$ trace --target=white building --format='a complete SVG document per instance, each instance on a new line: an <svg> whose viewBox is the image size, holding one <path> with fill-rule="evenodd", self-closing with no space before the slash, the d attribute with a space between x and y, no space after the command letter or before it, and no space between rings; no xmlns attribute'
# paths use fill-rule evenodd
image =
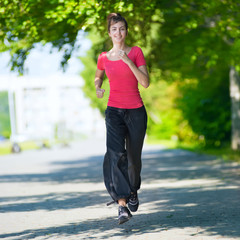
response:
<svg viewBox="0 0 240 240"><path fill-rule="evenodd" d="M11 139L14 142L18 142L26 140L41 140L45 139L52 140L56 137L67 140L79 137L100 137L104 136L104 120L97 109L92 109L90 106L90 101L85 97L81 88L83 84L83 81L80 76L73 76L55 75L57 76L39 77L40 78L34 77L1 76L0 83L0 91L8 91L9 95L9 102L12 134Z"/></svg>

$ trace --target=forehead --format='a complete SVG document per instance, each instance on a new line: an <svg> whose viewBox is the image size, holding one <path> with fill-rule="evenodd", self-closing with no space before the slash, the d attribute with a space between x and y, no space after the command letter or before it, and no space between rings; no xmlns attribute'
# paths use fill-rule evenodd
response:
<svg viewBox="0 0 240 240"><path fill-rule="evenodd" d="M124 22L121 21L117 22L113 22L112 20L111 24L111 28L116 27L120 28L121 27L126 27Z"/></svg>

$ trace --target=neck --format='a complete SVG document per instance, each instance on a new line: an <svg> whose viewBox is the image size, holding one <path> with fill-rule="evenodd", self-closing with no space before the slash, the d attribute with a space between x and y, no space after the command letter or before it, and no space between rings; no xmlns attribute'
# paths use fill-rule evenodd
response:
<svg viewBox="0 0 240 240"><path fill-rule="evenodd" d="M112 49L114 52L117 51L126 49L127 47L125 43L121 43L117 44L114 44Z"/></svg>

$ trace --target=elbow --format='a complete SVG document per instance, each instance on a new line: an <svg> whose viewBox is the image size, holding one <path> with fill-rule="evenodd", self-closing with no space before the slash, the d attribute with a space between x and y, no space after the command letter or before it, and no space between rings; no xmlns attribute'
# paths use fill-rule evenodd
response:
<svg viewBox="0 0 240 240"><path fill-rule="evenodd" d="M147 79L147 82L146 80L143 86L144 88L148 88L150 84L149 79Z"/></svg>

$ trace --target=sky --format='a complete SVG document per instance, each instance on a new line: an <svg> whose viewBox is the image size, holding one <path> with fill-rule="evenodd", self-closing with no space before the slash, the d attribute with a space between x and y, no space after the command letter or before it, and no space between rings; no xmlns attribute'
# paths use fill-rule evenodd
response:
<svg viewBox="0 0 240 240"><path fill-rule="evenodd" d="M80 32L77 37L77 42L81 47L77 50L74 51L72 57L68 62L68 66L64 74L60 66L61 60L63 55L63 51L59 53L55 48L50 54L51 46L49 43L44 46L37 44L35 48L29 54L25 63L25 69L27 69L24 75L31 77L37 77L53 75L66 75L64 76L72 75L76 75L80 76L80 72L85 68L78 57L83 56L86 52L91 46L91 42L86 38L82 32ZM10 56L9 52L0 53L0 78L5 75L14 75L16 76L19 75L15 72L11 72L9 64L8 64L10 60Z"/></svg>

